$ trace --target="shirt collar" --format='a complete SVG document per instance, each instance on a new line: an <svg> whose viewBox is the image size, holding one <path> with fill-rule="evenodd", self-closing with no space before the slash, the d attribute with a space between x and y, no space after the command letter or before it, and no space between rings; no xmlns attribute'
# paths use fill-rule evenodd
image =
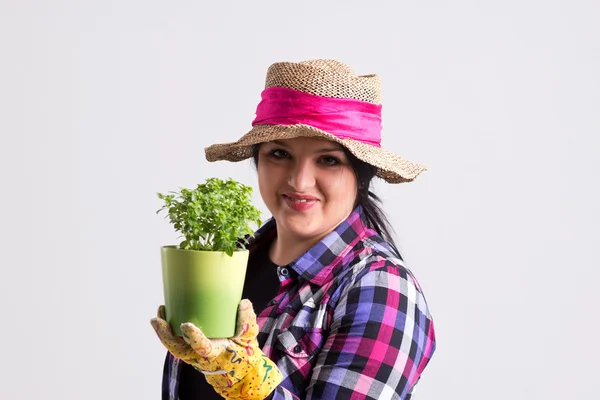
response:
<svg viewBox="0 0 600 400"><path fill-rule="evenodd" d="M349 216L332 231L302 255L288 265L295 271L299 278L321 286L332 279L344 264L356 256L351 253L355 245L366 237L373 236L376 232L368 228L362 206L358 205ZM262 226L248 242L248 249L252 252L260 246L269 244L276 234L276 221L272 218Z"/></svg>

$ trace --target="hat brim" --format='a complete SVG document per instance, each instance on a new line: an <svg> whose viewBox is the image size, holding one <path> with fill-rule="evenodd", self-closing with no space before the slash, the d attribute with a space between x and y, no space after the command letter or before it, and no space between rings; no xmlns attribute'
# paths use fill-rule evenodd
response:
<svg viewBox="0 0 600 400"><path fill-rule="evenodd" d="M409 161L387 150L350 139L340 139L322 130L302 124L294 125L256 125L236 142L215 144L205 148L206 159L210 162L222 160L236 162L251 158L253 153L252 147L257 144L277 140L283 140L301 137L316 137L337 142L346 148L359 159L377 168L377 176L390 183L398 183L411 182L422 172L428 169L425 166Z"/></svg>

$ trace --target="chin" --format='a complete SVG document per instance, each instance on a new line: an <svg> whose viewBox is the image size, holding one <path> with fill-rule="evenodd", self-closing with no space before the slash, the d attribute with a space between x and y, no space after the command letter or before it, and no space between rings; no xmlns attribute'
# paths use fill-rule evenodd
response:
<svg viewBox="0 0 600 400"><path fill-rule="evenodd" d="M319 226L315 222L320 220L313 215L292 215L288 213L282 213L277 217L276 215L275 219L280 226L290 233L299 238L305 239L318 236L320 232Z"/></svg>

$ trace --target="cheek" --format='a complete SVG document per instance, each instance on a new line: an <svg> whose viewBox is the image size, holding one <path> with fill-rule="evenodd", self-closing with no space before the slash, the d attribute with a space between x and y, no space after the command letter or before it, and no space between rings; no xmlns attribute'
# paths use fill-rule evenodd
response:
<svg viewBox="0 0 600 400"><path fill-rule="evenodd" d="M347 170L343 173L333 177L326 183L325 188L331 200L339 206L348 206L353 207L356 197L357 183L354 174L351 170Z"/></svg>
<svg viewBox="0 0 600 400"><path fill-rule="evenodd" d="M276 170L273 166L266 163L261 163L259 159L259 162L257 168L258 181L259 191L264 201L267 205L271 202L277 197L277 190L279 175Z"/></svg>
<svg viewBox="0 0 600 400"><path fill-rule="evenodd" d="M269 187L269 180L267 177L267 173L263 166L262 169L259 163L258 172L258 184L260 193L264 200L267 195L268 197Z"/></svg>

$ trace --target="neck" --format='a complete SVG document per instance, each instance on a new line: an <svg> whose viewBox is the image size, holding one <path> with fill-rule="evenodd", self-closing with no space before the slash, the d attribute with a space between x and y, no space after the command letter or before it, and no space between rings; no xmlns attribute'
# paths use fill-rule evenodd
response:
<svg viewBox="0 0 600 400"><path fill-rule="evenodd" d="M287 236L278 232L278 234L273 241L269 250L269 257L272 262L278 265L286 265L294 261L322 239L327 234L323 234L322 236L305 239L301 239L294 237Z"/></svg>

